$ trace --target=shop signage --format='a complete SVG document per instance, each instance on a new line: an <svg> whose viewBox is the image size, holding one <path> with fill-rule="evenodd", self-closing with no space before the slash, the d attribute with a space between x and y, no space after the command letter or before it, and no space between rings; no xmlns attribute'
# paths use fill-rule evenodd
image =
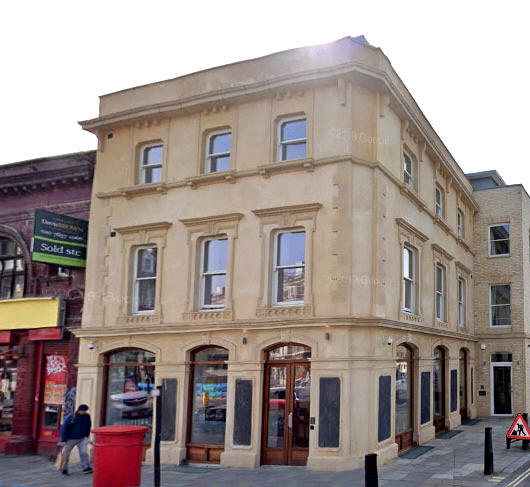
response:
<svg viewBox="0 0 530 487"><path fill-rule="evenodd" d="M44 262L62 266L85 267L87 246L88 225L88 221L50 212L45 210L35 209L33 240L32 257L32 261Z"/></svg>
<svg viewBox="0 0 530 487"><path fill-rule="evenodd" d="M523 418L522 414L518 414L515 420L510 427L506 436L509 439L530 440L530 431L527 424Z"/></svg>
<svg viewBox="0 0 530 487"><path fill-rule="evenodd" d="M66 391L67 371L66 358L61 355L48 355L46 359L46 370L44 392L44 404L59 405L64 403Z"/></svg>

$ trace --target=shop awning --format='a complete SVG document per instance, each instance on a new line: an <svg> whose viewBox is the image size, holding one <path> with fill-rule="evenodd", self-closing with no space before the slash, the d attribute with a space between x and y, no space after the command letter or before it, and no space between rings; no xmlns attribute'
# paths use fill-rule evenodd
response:
<svg viewBox="0 0 530 487"><path fill-rule="evenodd" d="M64 309L63 302L60 298L52 297L36 297L32 298L24 298L4 300L0 300L0 330L7 330L30 329L58 327L62 326L64 318Z"/></svg>

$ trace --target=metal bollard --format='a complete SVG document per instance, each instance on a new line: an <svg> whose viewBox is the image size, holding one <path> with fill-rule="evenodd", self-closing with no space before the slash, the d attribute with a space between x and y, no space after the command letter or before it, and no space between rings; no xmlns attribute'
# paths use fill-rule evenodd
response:
<svg viewBox="0 0 530 487"><path fill-rule="evenodd" d="M529 448L529 441L527 440L522 440L522 449L524 450L528 450ZM522 415L525 422L528 426L528 413L523 413Z"/></svg>
<svg viewBox="0 0 530 487"><path fill-rule="evenodd" d="M371 453L365 455L365 487L378 487L378 481L377 460L377 454Z"/></svg>
<svg viewBox="0 0 530 487"><path fill-rule="evenodd" d="M492 427L486 427L485 430L484 456L484 475L491 475L494 469L493 460L492 435Z"/></svg>

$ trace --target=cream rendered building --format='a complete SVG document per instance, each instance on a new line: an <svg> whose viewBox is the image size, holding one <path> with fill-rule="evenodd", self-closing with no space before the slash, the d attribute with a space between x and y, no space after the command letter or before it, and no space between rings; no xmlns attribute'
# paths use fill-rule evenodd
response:
<svg viewBox="0 0 530 487"><path fill-rule="evenodd" d="M78 400L91 406L95 424L123 423L150 424L152 405L148 394L153 381L164 386L162 460L166 463L217 461L226 466L254 467L264 463L305 464L311 469L336 470L359 466L367 452L377 452L381 463L396 457L399 450L431 440L437 431L458 427L462 417L476 417L478 407L472 391L476 354L472 304L473 220L477 207L470 184L379 48L371 47L362 36L317 46L290 50L100 97L100 117L80 123L99 138L90 223L86 295L80 346Z"/></svg>

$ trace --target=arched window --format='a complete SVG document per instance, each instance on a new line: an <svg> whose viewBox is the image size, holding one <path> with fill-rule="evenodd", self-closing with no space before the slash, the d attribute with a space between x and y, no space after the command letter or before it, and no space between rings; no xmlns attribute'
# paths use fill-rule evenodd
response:
<svg viewBox="0 0 530 487"><path fill-rule="evenodd" d="M228 350L214 346L208 346L194 350L191 355L190 374L190 393L188 439L188 459L197 461L218 462L225 443L226 410L227 400L227 362L229 357Z"/></svg>
<svg viewBox="0 0 530 487"><path fill-rule="evenodd" d="M24 296L25 288L25 281L26 267L23 253L21 249L14 240L4 237L0 237L0 299L6 299L19 298Z"/></svg>
<svg viewBox="0 0 530 487"><path fill-rule="evenodd" d="M107 354L105 359L106 375L106 392L105 410L103 416L105 425L113 425L117 424L146 426L150 429L146 432L145 442L150 443L152 431L153 403L152 391L154 387L155 357L153 353L140 349L124 349Z"/></svg>

